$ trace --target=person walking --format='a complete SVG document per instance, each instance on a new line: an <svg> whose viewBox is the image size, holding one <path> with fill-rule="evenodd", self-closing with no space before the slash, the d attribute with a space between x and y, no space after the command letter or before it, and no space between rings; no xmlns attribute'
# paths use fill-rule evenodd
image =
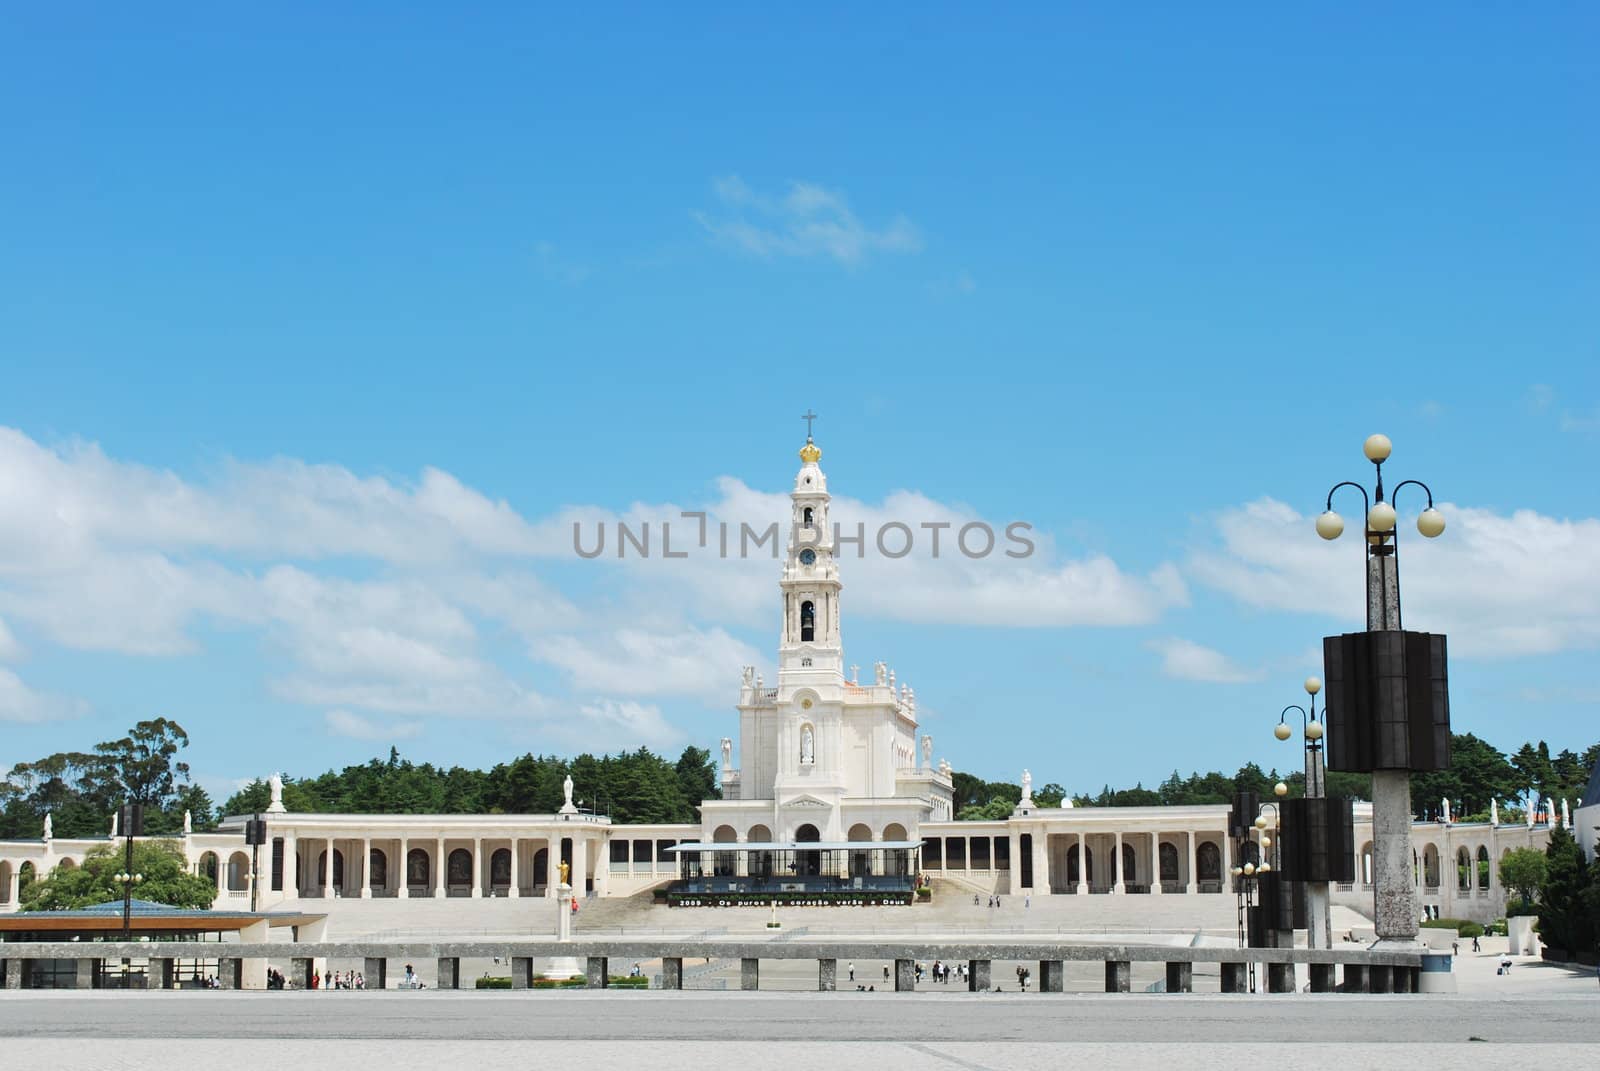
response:
<svg viewBox="0 0 1600 1071"><path fill-rule="evenodd" d="M853 983L855 979L855 970L853 961L849 961L847 965L848 975L848 980Z"/></svg>
<svg viewBox="0 0 1600 1071"><path fill-rule="evenodd" d="M887 984L890 980L890 966L886 963L883 967L883 979Z"/></svg>
<svg viewBox="0 0 1600 1071"><path fill-rule="evenodd" d="M1481 952L1481 947L1479 937L1475 935L1472 939L1472 952Z"/></svg>

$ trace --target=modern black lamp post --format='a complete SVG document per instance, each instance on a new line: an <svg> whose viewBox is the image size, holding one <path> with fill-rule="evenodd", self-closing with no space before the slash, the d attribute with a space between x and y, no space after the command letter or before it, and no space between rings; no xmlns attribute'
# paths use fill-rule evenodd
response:
<svg viewBox="0 0 1600 1071"><path fill-rule="evenodd" d="M1323 754L1324 724L1317 720L1316 698L1322 687L1322 680L1312 675L1303 684L1309 700L1306 708L1294 703L1284 708L1274 732L1277 739L1287 741L1293 736L1292 725L1286 721L1288 712L1295 711L1301 715L1304 752L1305 799L1322 800L1326 794L1326 788ZM1331 905L1327 880L1304 880L1309 948L1331 948ZM1296 830L1296 811L1285 814L1285 830Z"/></svg>
<svg viewBox="0 0 1600 1071"><path fill-rule="evenodd" d="M1415 945L1419 922L1412 860L1410 774L1449 766L1449 726L1445 636L1402 631L1394 498L1405 486L1418 486L1427 496L1427 505L1418 518L1417 529L1426 538L1435 538L1445 530L1444 516L1435 508L1430 487L1418 480L1402 480L1385 499L1382 466L1393 450L1388 437L1374 434L1365 441L1364 454L1376 469L1373 494L1358 482L1344 481L1330 488L1325 511L1315 521L1316 532L1326 540L1337 539L1345 523L1332 509L1333 493L1350 486L1363 494L1367 631L1324 638L1328 769L1372 774L1375 929L1380 944Z"/></svg>
<svg viewBox="0 0 1600 1071"><path fill-rule="evenodd" d="M145 876L134 871L134 839L143 834L143 804L134 802L123 805L120 809L118 817L119 829L125 839L125 865L123 870L113 876L112 880L123 889L123 915L122 940L129 940L131 932L131 906L134 887L143 882Z"/></svg>
<svg viewBox="0 0 1600 1071"><path fill-rule="evenodd" d="M265 820L258 814L245 822L245 842L252 848L250 881L251 899L251 911L255 913L258 909L259 863L259 847L266 843L267 832Z"/></svg>

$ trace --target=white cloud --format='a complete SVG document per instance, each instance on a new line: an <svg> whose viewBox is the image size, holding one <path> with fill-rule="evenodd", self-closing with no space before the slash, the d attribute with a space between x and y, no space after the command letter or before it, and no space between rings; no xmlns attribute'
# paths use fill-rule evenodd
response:
<svg viewBox="0 0 1600 1071"><path fill-rule="evenodd" d="M643 745L662 752L683 742L683 735L665 720L657 706L630 700L599 699L578 707L578 718L564 719L551 725L552 732L573 747L601 751L632 750Z"/></svg>
<svg viewBox="0 0 1600 1071"><path fill-rule="evenodd" d="M0 621L0 660L11 661L20 658L23 653L23 649L2 618Z"/></svg>
<svg viewBox="0 0 1600 1071"><path fill-rule="evenodd" d="M1408 628L1447 633L1454 654L1488 658L1543 654L1600 647L1600 518L1558 519L1523 509L1510 514L1440 503L1450 526L1440 539L1426 540L1415 533L1414 514L1401 516L1401 586L1404 623ZM1193 576L1249 605L1265 609L1327 615L1357 628L1364 619L1364 557L1354 523L1340 540L1326 543L1314 534L1312 518L1270 498L1223 511L1216 519L1218 545L1195 552L1189 567Z"/></svg>
<svg viewBox="0 0 1600 1071"><path fill-rule="evenodd" d="M765 258L777 256L809 257L824 256L846 265L856 265L873 253L913 253L922 249L921 237L913 223L898 215L876 230L860 221L842 194L808 182L793 181L783 195L760 195L736 175L715 180L712 187L722 205L722 214L695 213L695 218L713 237L746 252Z"/></svg>
<svg viewBox="0 0 1600 1071"><path fill-rule="evenodd" d="M1177 679L1205 683L1243 683L1263 679L1264 673L1259 670L1248 670L1239 666L1221 652L1186 639L1170 637L1151 641L1146 646L1162 655L1161 673L1166 676Z"/></svg>
<svg viewBox="0 0 1600 1071"><path fill-rule="evenodd" d="M382 724L345 710L330 710L325 715L325 727L330 734L355 739L390 743L417 737L422 733L422 724L416 721Z"/></svg>
<svg viewBox="0 0 1600 1071"><path fill-rule="evenodd" d="M40 692L30 688L15 672L0 668L0 721L34 723L75 717L87 712L87 704L79 699Z"/></svg>
<svg viewBox="0 0 1600 1071"><path fill-rule="evenodd" d="M598 637L555 636L534 651L535 656L559 666L569 674L574 688L581 691L634 695L684 694L725 701L741 666L756 664L761 658L755 650L720 628L704 630L687 626L668 632L624 627Z"/></svg>

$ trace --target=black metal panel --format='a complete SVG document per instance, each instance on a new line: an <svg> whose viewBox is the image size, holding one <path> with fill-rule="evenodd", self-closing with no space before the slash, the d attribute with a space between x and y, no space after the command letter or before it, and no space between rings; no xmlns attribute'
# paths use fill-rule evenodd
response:
<svg viewBox="0 0 1600 1071"><path fill-rule="evenodd" d="M1259 796L1254 790L1240 790L1235 792L1229 820L1229 837L1236 840L1247 836L1259 811Z"/></svg>
<svg viewBox="0 0 1600 1071"><path fill-rule="evenodd" d="M1283 802L1282 872L1286 878L1303 882L1354 882L1353 839L1353 814L1351 801L1343 799L1296 799Z"/></svg>
<svg viewBox="0 0 1600 1071"><path fill-rule="evenodd" d="M1324 675L1326 683L1327 769L1348 772L1372 772L1376 770L1430 771L1449 767L1449 721L1446 636L1405 631L1376 631L1345 634L1324 639Z"/></svg>
<svg viewBox="0 0 1600 1071"><path fill-rule="evenodd" d="M1267 929L1276 931L1306 929L1305 899L1302 886L1277 871L1258 876L1258 909L1262 917L1262 925Z"/></svg>

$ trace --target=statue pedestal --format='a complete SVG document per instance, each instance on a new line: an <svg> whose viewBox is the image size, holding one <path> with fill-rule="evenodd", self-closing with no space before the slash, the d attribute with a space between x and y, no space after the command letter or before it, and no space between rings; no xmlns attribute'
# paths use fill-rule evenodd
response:
<svg viewBox="0 0 1600 1071"><path fill-rule="evenodd" d="M572 887L566 883L559 883L556 890L555 904L557 913L557 925L556 930L558 941L569 941L571 937L572 913L571 911ZM553 979L565 979L585 973L585 965L580 958L572 956L552 957L550 963L542 973L543 977Z"/></svg>

